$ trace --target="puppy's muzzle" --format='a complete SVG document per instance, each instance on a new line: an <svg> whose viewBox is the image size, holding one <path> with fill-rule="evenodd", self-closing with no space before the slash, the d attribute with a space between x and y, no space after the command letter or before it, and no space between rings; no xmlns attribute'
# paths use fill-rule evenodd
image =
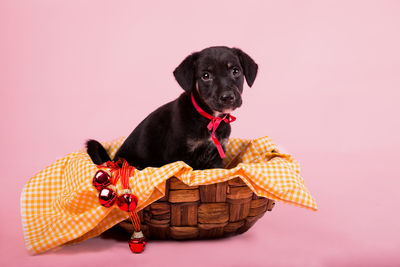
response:
<svg viewBox="0 0 400 267"><path fill-rule="evenodd" d="M238 89L234 87L235 88L228 88L221 93L217 101L218 101L219 106L223 109L228 110L233 110L241 106L242 102L240 93Z"/></svg>
<svg viewBox="0 0 400 267"><path fill-rule="evenodd" d="M225 106L232 106L235 102L236 98L233 92L226 92L222 94L219 99L220 103Z"/></svg>

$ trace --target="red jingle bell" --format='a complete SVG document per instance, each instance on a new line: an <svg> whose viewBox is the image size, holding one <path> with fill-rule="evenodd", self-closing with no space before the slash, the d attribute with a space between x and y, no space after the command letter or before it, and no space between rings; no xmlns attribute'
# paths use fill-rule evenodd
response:
<svg viewBox="0 0 400 267"><path fill-rule="evenodd" d="M138 198L134 195L130 193L124 193L119 196L117 200L117 204L121 210L128 212L134 211L136 207L138 202Z"/></svg>
<svg viewBox="0 0 400 267"><path fill-rule="evenodd" d="M132 239L129 241L129 245L132 252L135 253L139 253L143 252L144 249L147 242L146 238L142 238L140 239Z"/></svg>
<svg viewBox="0 0 400 267"><path fill-rule="evenodd" d="M102 188L99 193L99 198L100 204L107 208L112 206L115 202L117 198L117 194L116 191L109 187L112 187L110 186L108 187L106 187Z"/></svg>
<svg viewBox="0 0 400 267"><path fill-rule="evenodd" d="M92 181L93 186L98 190L101 190L101 188L105 187L111 184L110 178L111 178L109 173L103 170L98 170L100 171L97 171Z"/></svg>
<svg viewBox="0 0 400 267"><path fill-rule="evenodd" d="M142 253L147 243L147 239L144 237L142 232L140 231L138 232L134 232L134 233L129 242L129 246L132 252L135 253Z"/></svg>

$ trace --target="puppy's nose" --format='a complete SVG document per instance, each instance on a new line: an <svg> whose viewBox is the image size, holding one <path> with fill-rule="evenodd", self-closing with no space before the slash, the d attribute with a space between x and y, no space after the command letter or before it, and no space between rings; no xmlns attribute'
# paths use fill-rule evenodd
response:
<svg viewBox="0 0 400 267"><path fill-rule="evenodd" d="M229 92L225 93L220 96L220 100L222 103L229 104L234 102L235 98L234 94L232 92Z"/></svg>

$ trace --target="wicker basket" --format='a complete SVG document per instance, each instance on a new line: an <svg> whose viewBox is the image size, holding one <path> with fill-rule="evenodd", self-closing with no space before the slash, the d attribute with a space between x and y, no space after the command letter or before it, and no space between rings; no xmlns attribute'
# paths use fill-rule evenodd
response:
<svg viewBox="0 0 400 267"><path fill-rule="evenodd" d="M166 194L163 198L153 203L142 210L139 214L142 224L142 229L146 237L150 239L174 239L178 240L191 239L207 239L218 238L245 232L267 211L271 211L275 204L273 200L256 196L239 177L225 182L208 185L195 186L189 187L178 179L173 177L168 180ZM133 227L129 220L119 223L126 231L133 232Z"/></svg>

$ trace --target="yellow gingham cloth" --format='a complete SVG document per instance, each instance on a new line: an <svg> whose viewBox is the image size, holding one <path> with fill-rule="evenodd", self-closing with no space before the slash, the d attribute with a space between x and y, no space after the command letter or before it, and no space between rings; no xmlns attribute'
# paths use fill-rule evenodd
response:
<svg viewBox="0 0 400 267"><path fill-rule="evenodd" d="M39 253L66 244L79 242L98 235L120 222L128 218L128 213L122 211L115 205L109 209L99 204L98 192L92 184L93 177L98 169L83 148L82 150L65 156L32 177L23 189L21 196L21 214L26 247L32 253ZM137 212L153 202L164 196L166 180L174 175L189 186L211 184L225 181L239 176L257 195L307 208L313 210L317 210L315 201L306 188L304 182L299 173L299 166L296 160L290 155L280 154L277 147L268 137L252 140L231 138L226 153L225 162L229 161L248 146L243 155L241 161L235 168L227 169L194 170L182 161L171 163L159 168L147 168L140 171L136 169L134 177L130 179L130 185L134 193L139 199ZM125 138L121 138L111 142L103 144L112 158ZM121 184L117 184L118 189L122 189Z"/></svg>

